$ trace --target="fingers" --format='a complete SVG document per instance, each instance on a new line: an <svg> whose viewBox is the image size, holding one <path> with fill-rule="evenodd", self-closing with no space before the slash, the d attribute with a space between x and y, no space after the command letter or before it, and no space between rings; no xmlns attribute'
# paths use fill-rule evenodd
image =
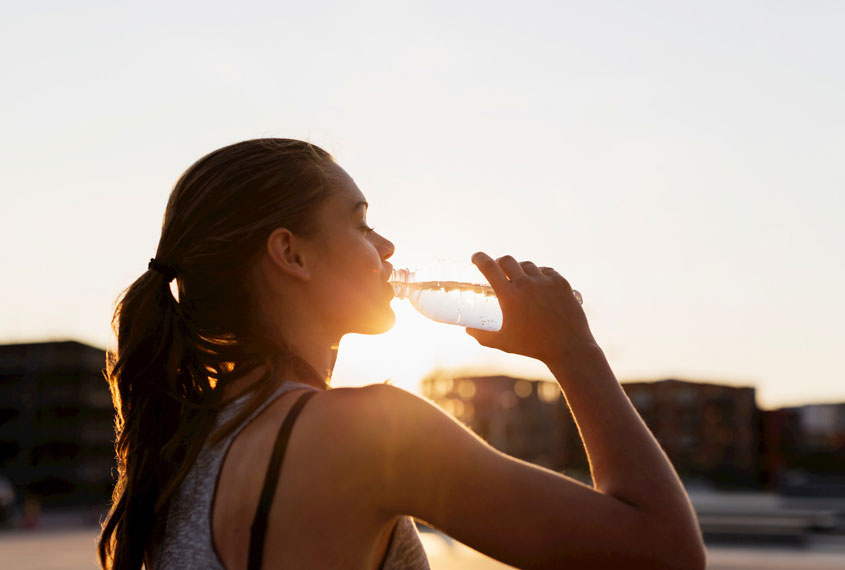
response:
<svg viewBox="0 0 845 570"><path fill-rule="evenodd" d="M514 282L525 276L538 277L554 277L569 284L565 278L552 267L545 266L538 268L532 261L517 262L510 254L494 260L482 252L476 252L471 258L473 263L477 265L484 275L495 289L507 286L508 282Z"/></svg>
<svg viewBox="0 0 845 570"><path fill-rule="evenodd" d="M553 268L544 266L539 269L544 275L555 278L561 281L567 285L567 287L570 287L569 282ZM580 298L580 293L575 296Z"/></svg>
<svg viewBox="0 0 845 570"><path fill-rule="evenodd" d="M471 260L477 267L495 290L503 290L509 286L507 277L499 264L486 254L482 252L477 252L472 255Z"/></svg>
<svg viewBox="0 0 845 570"><path fill-rule="evenodd" d="M540 276L542 275L540 271L534 263L530 261L525 261L520 263L520 265L526 274L532 276Z"/></svg>
<svg viewBox="0 0 845 570"><path fill-rule="evenodd" d="M538 277L552 274L545 271L541 271L533 262L529 261L517 262L511 255L506 255L494 260L482 252L477 252L472 256L472 260L489 280L491 277L487 272L493 273L492 279L505 277L504 284L506 280L514 281L526 276ZM543 269L556 273L552 268L544 267ZM497 286L491 280L491 285Z"/></svg>
<svg viewBox="0 0 845 570"><path fill-rule="evenodd" d="M496 260L512 283L524 277L526 274L521 265L510 255L505 255Z"/></svg>

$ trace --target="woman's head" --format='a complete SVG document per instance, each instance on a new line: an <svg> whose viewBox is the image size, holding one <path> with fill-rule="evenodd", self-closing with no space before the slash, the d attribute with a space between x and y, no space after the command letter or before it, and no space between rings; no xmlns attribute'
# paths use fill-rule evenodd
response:
<svg viewBox="0 0 845 570"><path fill-rule="evenodd" d="M385 303L374 304L371 299L379 277L382 302L390 288L385 284L390 268L381 264L392 254L394 245L374 232L365 231L366 209L357 205L366 200L351 178L325 151L308 143L284 138L247 141L219 149L200 159L184 173L176 185L168 203L156 258L177 268L181 313L205 336L253 342L255 337L278 332L280 310L292 317L304 306L312 319L339 335L349 332L382 332L392 325L392 312L385 316Z"/></svg>
<svg viewBox="0 0 845 570"><path fill-rule="evenodd" d="M348 332L371 334L383 332L393 325L395 316L389 306L394 291L387 283L392 267L386 260L393 254L394 245L367 225L367 200L351 177L336 164L329 164L325 171L331 192L315 212L316 232L300 236L286 227L278 227L269 235L253 275L258 301L264 313L280 319L279 325L291 335L305 333L312 339L323 337L329 344Z"/></svg>
<svg viewBox="0 0 845 570"><path fill-rule="evenodd" d="M113 505L99 542L102 565L136 569L148 551L155 524L210 431L221 400L221 388L232 379L255 370L264 372L256 386L255 403L272 389L271 378L289 377L324 388L327 380L297 353L290 342L301 326L317 326L326 338L350 332L381 333L394 323L388 303L393 293L386 284L393 245L377 234L364 230L364 209L352 207L365 198L349 176L320 147L287 138L244 141L215 151L198 160L178 179L167 204L156 260L175 269L178 301L171 295L167 277L152 268L126 289L115 310L114 323L118 339L117 354L110 354L107 373L116 412L116 448L119 476L113 496Z"/></svg>
<svg viewBox="0 0 845 570"><path fill-rule="evenodd" d="M176 268L181 314L200 335L213 339L224 338L248 342L255 333L257 309L248 277L261 256L266 239L273 230L283 226L303 238L318 234L316 215L319 207L333 191L327 173L332 162L331 156L320 148L301 141L278 139L246 141L219 149L198 160L178 179L167 204L156 259Z"/></svg>

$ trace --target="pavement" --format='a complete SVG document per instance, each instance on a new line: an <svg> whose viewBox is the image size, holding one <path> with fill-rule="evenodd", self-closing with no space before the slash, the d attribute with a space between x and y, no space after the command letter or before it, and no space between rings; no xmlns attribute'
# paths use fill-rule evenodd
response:
<svg viewBox="0 0 845 570"><path fill-rule="evenodd" d="M42 515L37 528L29 530L17 529L0 531L0 567L21 570L95 570L99 568L96 559L96 545L99 529L96 514L67 512ZM708 570L842 570L845 566L845 535L813 534L806 544L800 546L766 545L732 545L708 544ZM512 567L489 558L439 532L420 532L421 539L433 570L500 570Z"/></svg>
<svg viewBox="0 0 845 570"><path fill-rule="evenodd" d="M50 528L31 531L17 530L0 532L0 568L14 568L18 570L97 570L96 553L97 527L86 526L79 528ZM845 566L845 544L840 540L827 540L820 538L809 547L795 548L728 546L712 546L708 548L708 570L842 570ZM438 533L422 532L421 538L433 570L499 570L511 568Z"/></svg>

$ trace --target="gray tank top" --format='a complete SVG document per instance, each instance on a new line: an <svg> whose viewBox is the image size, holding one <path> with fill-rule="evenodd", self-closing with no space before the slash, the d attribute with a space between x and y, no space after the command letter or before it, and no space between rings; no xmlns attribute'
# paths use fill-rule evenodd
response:
<svg viewBox="0 0 845 570"><path fill-rule="evenodd" d="M285 382L277 390L226 437L213 446L206 442L190 470L171 500L163 536L157 549L152 570L191 569L200 568L205 569L226 570L212 541L212 512L213 500L220 471L227 451L235 437L272 402L285 393L295 389L307 388L317 391L313 386L296 382ZM413 520L408 516L402 516L393 530L385 557L380 568L387 570L398 569L429 569L428 561ZM280 448L280 453L274 453L270 463L280 462L286 441L283 432L289 434L297 413L305 403L309 393L292 407L289 419L284 422L274 448ZM226 405L219 413L214 428L221 425L236 415L249 398L247 394ZM260 502L268 507L272 497L273 482L268 478ZM251 557L256 549L260 554L263 544L263 537L252 537L259 547L251 550ZM252 529L259 523L260 506Z"/></svg>

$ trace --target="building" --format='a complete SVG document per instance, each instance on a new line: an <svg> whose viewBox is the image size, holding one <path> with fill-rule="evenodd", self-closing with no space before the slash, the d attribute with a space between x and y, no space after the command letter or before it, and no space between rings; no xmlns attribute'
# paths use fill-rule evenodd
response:
<svg viewBox="0 0 845 570"><path fill-rule="evenodd" d="M670 379L653 382L631 382L622 384L623 389L676 468L682 476L705 479L724 484L754 485L758 478L760 435L754 388L692 382ZM506 376L466 377L453 378L444 373L434 373L422 381L423 393L470 428L494 447L510 455L569 474L583 480L589 480L589 464L578 429L556 382L520 379Z"/></svg>
<svg viewBox="0 0 845 570"><path fill-rule="evenodd" d="M561 415L566 409L559 386L553 382L531 380L502 376L452 377L444 373L434 373L422 380L422 393L454 416L495 448L510 455L552 469L561 470L565 463Z"/></svg>
<svg viewBox="0 0 845 570"><path fill-rule="evenodd" d="M755 485L757 480L759 440L759 422L755 388L742 387L668 379L652 382L627 382L622 384L623 389L680 474L687 477L702 477L717 483L747 485Z"/></svg>
<svg viewBox="0 0 845 570"><path fill-rule="evenodd" d="M650 382L623 382L621 386L681 476L687 479L699 479L727 487L758 487L790 494L845 496L845 404L819 404L768 410L757 409L755 388L667 379ZM586 482L590 479L589 464L577 426L556 383L503 376L455 377L441 371L432 373L422 381L422 392L501 452L560 471Z"/></svg>
<svg viewBox="0 0 845 570"><path fill-rule="evenodd" d="M836 453L845 449L845 403L830 403L828 404L813 404L790 408L797 414L803 436L802 440L807 449L815 449L823 451Z"/></svg>
<svg viewBox="0 0 845 570"><path fill-rule="evenodd" d="M109 499L113 483L110 471L114 465L113 429L113 410L108 385L104 377L105 351L75 341L0 345L0 472L11 481L20 495L36 499L45 505L86 505L103 504Z"/></svg>
<svg viewBox="0 0 845 570"><path fill-rule="evenodd" d="M778 452L785 458L778 482L778 490L785 494L807 496L845 497L845 403L828 403L806 405L778 410L781 414L788 414L792 421L788 432L791 437L783 437L776 440L779 445Z"/></svg>
<svg viewBox="0 0 845 570"><path fill-rule="evenodd" d="M771 410L761 410L759 427L760 439L758 481L765 488L769 490L776 490L780 488L783 482L783 474L789 470L791 466L795 464L801 453L802 435L799 415L794 409L786 408Z"/></svg>

